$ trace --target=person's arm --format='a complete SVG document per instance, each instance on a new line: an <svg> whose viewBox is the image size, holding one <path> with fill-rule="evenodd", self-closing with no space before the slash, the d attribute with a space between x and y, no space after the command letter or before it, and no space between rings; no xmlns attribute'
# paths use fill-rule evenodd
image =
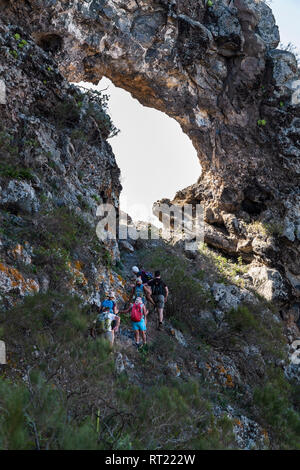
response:
<svg viewBox="0 0 300 470"><path fill-rule="evenodd" d="M128 313L130 311L131 307L130 305L127 309L120 310L119 314L120 312L120 314L123 313Z"/></svg>
<svg viewBox="0 0 300 470"><path fill-rule="evenodd" d="M113 312L116 316L118 314L119 310L116 303L115 301L113 309Z"/></svg>
<svg viewBox="0 0 300 470"><path fill-rule="evenodd" d="M165 286L165 300L166 302L169 294L169 291L167 286Z"/></svg>
<svg viewBox="0 0 300 470"><path fill-rule="evenodd" d="M114 328L114 331L117 332L119 328L120 324L120 317L116 315L115 314L115 318L116 324Z"/></svg>
<svg viewBox="0 0 300 470"><path fill-rule="evenodd" d="M155 303L153 299L152 298L152 294L151 296L152 292L151 287L147 286L144 285L143 287L147 300L149 300L154 306L155 304Z"/></svg>

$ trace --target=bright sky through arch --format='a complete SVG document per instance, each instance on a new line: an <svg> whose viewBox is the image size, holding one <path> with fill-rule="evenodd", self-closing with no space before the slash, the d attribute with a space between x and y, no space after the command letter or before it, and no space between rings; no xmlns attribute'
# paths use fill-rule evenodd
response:
<svg viewBox="0 0 300 470"><path fill-rule="evenodd" d="M277 25L279 26L281 41L284 45L291 43L295 45L300 53L300 32L299 28L300 12L300 0L272 0L270 3L270 7L272 8L276 21Z"/></svg>
<svg viewBox="0 0 300 470"><path fill-rule="evenodd" d="M108 78L103 78L97 88L102 89L108 88L106 92L110 95L109 109L114 125L122 131L109 141L112 147L121 171L121 180L123 188L121 195L121 207L137 220L148 220L151 215L151 209L154 201L167 197L172 199L178 190L196 182L201 173L201 167L195 150L188 136L184 134L176 121L160 111L143 106L127 92L114 86Z"/></svg>

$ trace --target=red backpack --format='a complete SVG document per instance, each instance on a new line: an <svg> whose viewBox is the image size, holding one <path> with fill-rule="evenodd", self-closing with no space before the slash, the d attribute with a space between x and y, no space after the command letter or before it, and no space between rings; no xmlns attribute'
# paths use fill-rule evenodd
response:
<svg viewBox="0 0 300 470"><path fill-rule="evenodd" d="M134 304L131 311L131 320L134 322L140 322L143 316L143 304L141 303L139 304Z"/></svg>

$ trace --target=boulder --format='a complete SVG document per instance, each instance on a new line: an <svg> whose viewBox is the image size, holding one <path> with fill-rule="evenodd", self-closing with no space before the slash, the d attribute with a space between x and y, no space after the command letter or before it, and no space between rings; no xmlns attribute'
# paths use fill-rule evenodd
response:
<svg viewBox="0 0 300 470"><path fill-rule="evenodd" d="M119 248L126 251L130 253L134 252L134 248L128 241L124 240L119 240L118 245L119 243Z"/></svg>
<svg viewBox="0 0 300 470"><path fill-rule="evenodd" d="M182 333L178 330L172 327L170 328L170 332L182 346L187 347L187 343Z"/></svg>
<svg viewBox="0 0 300 470"><path fill-rule="evenodd" d="M281 300L287 300L288 294L283 279L281 275L277 270L269 268L265 266L254 266L249 269L248 274L252 279L252 282L256 291L262 296L266 299L270 301Z"/></svg>
<svg viewBox="0 0 300 470"><path fill-rule="evenodd" d="M232 308L236 309L241 302L247 302L256 303L256 299L255 299L254 295L247 290L231 284L230 285L226 285L222 283L214 283L212 287L212 294L214 298L217 302L219 307L223 310L226 311Z"/></svg>

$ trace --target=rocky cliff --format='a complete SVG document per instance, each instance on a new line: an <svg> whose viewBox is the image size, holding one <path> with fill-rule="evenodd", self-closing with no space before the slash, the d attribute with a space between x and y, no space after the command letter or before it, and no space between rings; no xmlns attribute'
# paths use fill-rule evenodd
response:
<svg viewBox="0 0 300 470"><path fill-rule="evenodd" d="M180 204L186 201L204 204L207 227L206 242L230 254L240 255L249 261L255 259L278 269L288 282L291 295L299 295L299 267L297 262L299 251L299 198L298 194L299 170L299 76L295 57L289 52L278 50L279 34L271 9L262 1L242 0L215 0L211 6L205 1L161 1L134 0L125 2L121 0L69 2L65 1L30 1L23 2L1 2L2 16L25 30L39 46L54 57L64 77L70 81L86 80L96 84L104 74L117 85L127 90L143 104L163 111L178 121L195 146L203 169L202 177L191 187L177 194L175 201ZM251 234L248 225L257 220L267 227L268 236Z"/></svg>
<svg viewBox="0 0 300 470"><path fill-rule="evenodd" d="M300 125L299 76L295 57L289 52L278 50L279 34L270 8L262 1L244 0L185 1L149 0L94 0L84 1L34 0L18 1L0 0L0 119L1 253L0 272L1 320L8 349L9 367L5 372L16 384L22 379L32 401L42 403L52 383L51 407L34 408L28 425L20 418L15 435L4 418L0 422L0 445L4 448L68 448L160 448L163 441L171 448L296 448L299 431L299 366L289 364L288 348L299 335L299 310L296 301L300 294L299 129ZM177 120L197 150L203 171L196 184L176 194L175 204L200 203L205 207L205 245L188 259L180 244L134 242L130 245L115 243L100 244L95 232L97 204L110 201L117 209L120 190L119 171L107 138L116 131L106 111L106 99L69 84L83 80L97 83L104 75L128 91L144 105L157 108ZM107 288L114 287L120 303L127 299L130 265L140 262L150 269L160 266L173 294L167 309L166 330L157 338L153 317L149 324L150 350L138 353L132 349L130 326L124 322L113 359L101 344L86 338L89 323ZM22 396L27 409L26 395L1 383L5 397ZM56 402L67 412L63 426L45 420L62 413ZM101 408L103 428L95 439L93 423ZM153 438L140 437L151 424ZM150 398L155 397L152 408L144 408ZM41 372L43 379L32 376L32 370ZM27 439L20 441L18 425ZM70 438L75 428L79 441ZM91 428L84 425L87 418L91 419Z"/></svg>

